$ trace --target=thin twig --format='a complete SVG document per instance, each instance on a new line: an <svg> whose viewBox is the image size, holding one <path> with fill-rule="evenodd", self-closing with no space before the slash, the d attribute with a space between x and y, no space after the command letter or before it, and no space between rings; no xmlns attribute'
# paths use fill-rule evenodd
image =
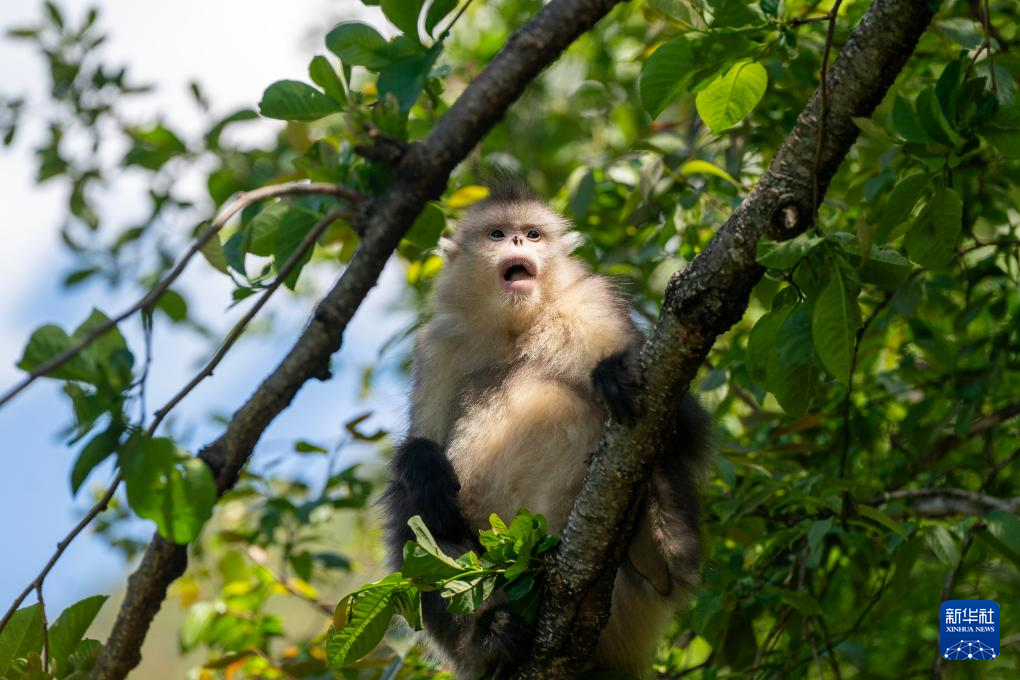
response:
<svg viewBox="0 0 1020 680"><path fill-rule="evenodd" d="M41 590L42 583L70 544L85 527L89 525L96 516L106 509L116 490L122 478L122 473L118 473L105 494L58 544L54 553L46 564L36 577L14 601L0 622L0 633L2 633L8 622L28 595L37 588Z"/></svg>
<svg viewBox="0 0 1020 680"><path fill-rule="evenodd" d="M441 42L446 39L454 26L469 7L472 4L473 0L468 0L461 7L450 22L446 27L437 40L437 42Z"/></svg>
<svg viewBox="0 0 1020 680"><path fill-rule="evenodd" d="M939 440L926 452L921 456L921 462L925 464L938 459L967 439L971 438L994 428L1020 415L1020 401L1003 407L987 416L979 418L973 422L967 432L962 436L952 433Z"/></svg>
<svg viewBox="0 0 1020 680"><path fill-rule="evenodd" d="M146 430L146 436L152 436L170 411L206 377L210 375L255 316L292 272L326 229L338 219L352 217L346 209L339 209L331 212L312 228L280 269L275 280L263 293L257 302L234 326L225 338L217 352L196 376L155 413L152 421ZM99 514L107 507L123 478L119 471L106 493L58 545L56 551L39 574L15 601L0 622L0 633L19 606L33 589L40 589L46 577L73 539Z"/></svg>
<svg viewBox="0 0 1020 680"><path fill-rule="evenodd" d="M40 613L43 642L43 667L44 673L48 673L50 668L49 657L50 659L48 624L42 586L41 582L35 586Z"/></svg>
<svg viewBox="0 0 1020 680"><path fill-rule="evenodd" d="M0 397L0 408L36 380L59 368L85 350L90 344L136 312L151 307L156 304L161 296L182 273L191 259L221 230L233 215L254 203L271 198L296 195L329 195L355 203L360 199L360 194L349 188L332 184L296 182L265 187L245 193L221 213L215 221L197 237L190 248L167 275L139 300L121 313L90 330L80 341L60 354L43 363Z"/></svg>
<svg viewBox="0 0 1020 680"><path fill-rule="evenodd" d="M1015 246L1020 245L1020 239L1002 239L998 240L981 242L979 241L967 247L961 249L957 252L960 254L968 253L979 249L988 247L1011 246Z"/></svg>
<svg viewBox="0 0 1020 680"><path fill-rule="evenodd" d="M151 434L173 408L204 379L212 374L215 369L254 317L268 301L274 293L300 263L309 250L329 226L340 219L351 219L351 213L345 209L338 209L329 213L312 228L280 269L274 281L263 293L259 299L235 325L227 335L216 353L196 375L161 408L154 413L153 421L149 428Z"/></svg>

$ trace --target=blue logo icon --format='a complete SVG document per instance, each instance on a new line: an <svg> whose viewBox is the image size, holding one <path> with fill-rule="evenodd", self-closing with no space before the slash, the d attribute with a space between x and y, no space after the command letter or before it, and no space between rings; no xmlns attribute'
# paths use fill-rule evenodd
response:
<svg viewBox="0 0 1020 680"><path fill-rule="evenodd" d="M994 600L951 600L943 603L941 607L940 626L940 650L944 658L951 660L991 660L998 657L1000 649L1000 607Z"/></svg>

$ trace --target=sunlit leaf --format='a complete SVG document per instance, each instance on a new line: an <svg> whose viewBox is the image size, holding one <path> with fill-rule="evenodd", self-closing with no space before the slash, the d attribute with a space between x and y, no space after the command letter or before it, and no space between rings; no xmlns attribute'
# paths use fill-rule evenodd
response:
<svg viewBox="0 0 1020 680"><path fill-rule="evenodd" d="M693 56L686 37L680 36L662 44L647 58L642 67L639 83L639 87L642 106L653 118L657 117L673 98L683 90L693 70Z"/></svg>
<svg viewBox="0 0 1020 680"><path fill-rule="evenodd" d="M295 121L314 121L341 110L340 103L307 84L298 81L286 80L274 83L267 88L259 105L260 112L264 117Z"/></svg>
<svg viewBox="0 0 1020 680"><path fill-rule="evenodd" d="M751 61L741 61L730 67L726 72L719 75L697 94L696 103L698 113L709 128L717 134L730 128L738 123L758 104L765 92L768 80L766 71L759 63Z"/></svg>

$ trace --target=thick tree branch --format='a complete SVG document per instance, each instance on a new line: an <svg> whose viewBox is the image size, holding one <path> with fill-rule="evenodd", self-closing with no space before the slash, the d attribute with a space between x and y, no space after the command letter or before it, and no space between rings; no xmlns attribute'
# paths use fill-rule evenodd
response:
<svg viewBox="0 0 1020 680"><path fill-rule="evenodd" d="M365 235L359 250L335 286L321 299L307 327L286 356L234 415L224 434L202 450L199 456L212 467L221 494L232 487L266 426L289 405L304 382L329 375L329 357L340 348L343 333L360 303L375 284L388 257L426 202L441 195L450 173L504 114L531 81L565 49L603 17L619 0L553 0L510 38L505 47L470 85L423 141L410 145L393 170L393 182L384 194L359 208L359 221ZM150 624L165 597L167 588L186 568L186 548L155 535L131 579L112 632L91 674L93 680L122 678L140 662L140 648Z"/></svg>
<svg viewBox="0 0 1020 680"><path fill-rule="evenodd" d="M549 575L533 656L520 677L537 678L567 678L587 659L608 614L607 576L616 572L638 485L646 478L649 464L660 449L661 433L717 337L743 316L752 289L764 271L755 261L756 243L763 238L780 240L795 236L809 226L813 213L813 167L818 171L819 201L859 133L852 117L870 117L907 60L932 17L930 4L922 0L876 0L849 38L829 72L826 85L829 105L825 135L817 167L814 161L822 94L817 89L762 179L688 268L672 277L667 289L664 307L643 352L645 417L631 427L609 423L570 517Z"/></svg>

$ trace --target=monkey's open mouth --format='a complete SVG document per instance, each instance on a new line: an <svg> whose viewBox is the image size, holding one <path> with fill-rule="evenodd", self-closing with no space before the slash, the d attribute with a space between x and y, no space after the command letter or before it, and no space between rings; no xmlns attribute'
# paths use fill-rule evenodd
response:
<svg viewBox="0 0 1020 680"><path fill-rule="evenodd" d="M529 291L534 287L536 276L536 266L534 262L524 257L515 257L504 261L501 265L501 286L508 291Z"/></svg>

